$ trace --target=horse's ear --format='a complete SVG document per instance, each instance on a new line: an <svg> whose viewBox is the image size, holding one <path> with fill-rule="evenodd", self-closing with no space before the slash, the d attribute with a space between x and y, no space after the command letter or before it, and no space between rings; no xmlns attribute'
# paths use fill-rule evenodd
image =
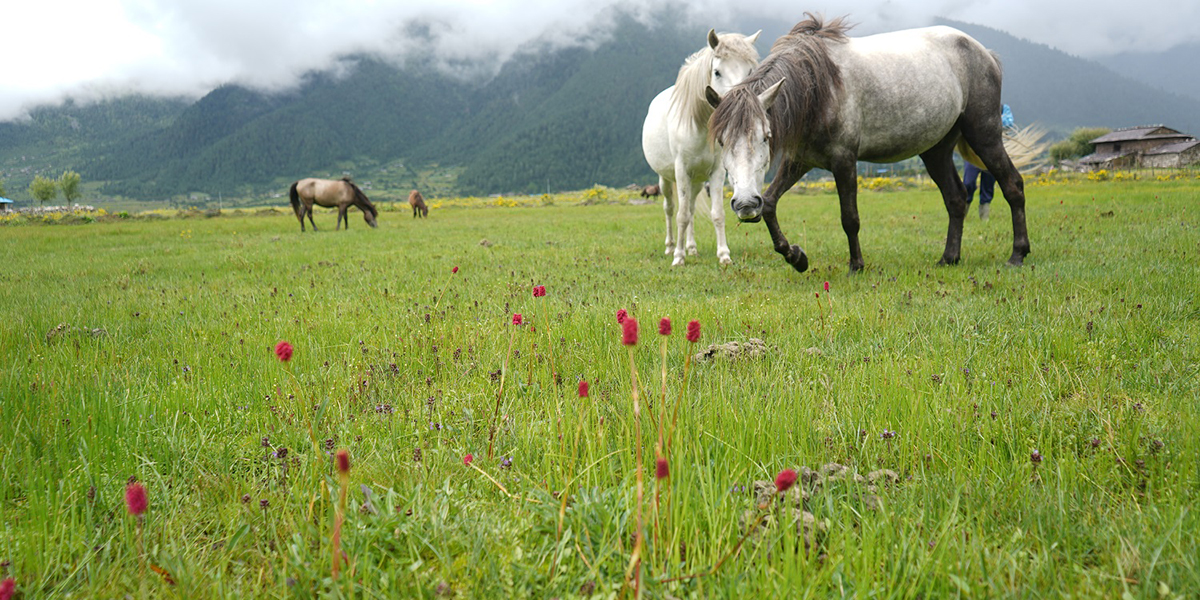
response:
<svg viewBox="0 0 1200 600"><path fill-rule="evenodd" d="M760 29L750 36L746 37L746 42L751 45L753 45L761 34L762 30Z"/></svg>
<svg viewBox="0 0 1200 600"><path fill-rule="evenodd" d="M784 78L757 96L759 100L762 103L764 110L769 110L776 100L782 85L787 80Z"/></svg>
<svg viewBox="0 0 1200 600"><path fill-rule="evenodd" d="M715 50L719 44L719 39L714 29L710 29L707 36L708 43L710 48Z"/></svg>
<svg viewBox="0 0 1200 600"><path fill-rule="evenodd" d="M705 97L710 106L715 109L719 106L721 99L720 95L710 86L706 86L705 91Z"/></svg>

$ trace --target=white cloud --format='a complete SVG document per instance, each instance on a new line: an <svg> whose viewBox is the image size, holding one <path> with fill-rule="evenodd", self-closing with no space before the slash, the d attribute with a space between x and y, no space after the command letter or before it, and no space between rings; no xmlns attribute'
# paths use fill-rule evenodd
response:
<svg viewBox="0 0 1200 600"><path fill-rule="evenodd" d="M1186 25L1200 21L1200 3L1189 0L1147 0L1134 9L1112 0L877 0L813 1L798 6L794 0L764 0L733 3L723 0L443 0L437 2L357 0L43 0L13 3L5 9L4 53L0 53L0 119L16 117L35 103L57 102L67 95L86 98L131 91L159 94L198 96L220 84L233 82L270 89L292 86L301 73L334 67L338 56L356 51L400 58L416 49L428 49L448 65L483 60L495 65L521 45L540 38L559 45L574 43L618 8L648 22L663 10L722 29L732 29L731 24L756 19L800 20L804 9L832 16L849 14L860 34L918 26L938 16L986 25L1082 56L1099 56L1132 49L1152 51L1200 40L1200 29ZM428 31L429 37L411 36L412 31Z"/></svg>

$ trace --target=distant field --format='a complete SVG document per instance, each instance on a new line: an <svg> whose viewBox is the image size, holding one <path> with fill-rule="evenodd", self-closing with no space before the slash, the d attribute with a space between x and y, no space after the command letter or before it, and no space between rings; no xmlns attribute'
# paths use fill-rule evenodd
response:
<svg viewBox="0 0 1200 600"><path fill-rule="evenodd" d="M373 231L353 212L348 232L333 232L333 214L317 215L321 232L302 234L292 215L110 220L80 225L0 226L0 577L14 577L23 597L631 597L625 578L636 531L635 423L629 361L614 314L623 308L642 325L636 352L645 472L643 584L649 597L1193 597L1200 588L1200 419L1200 180L1102 181L1029 186L1032 253L1021 270L1002 266L1012 248L1008 207L998 200L987 223L968 217L961 266L937 268L947 223L940 197L928 189L860 194L866 272L850 278L835 197L819 189L785 199L779 216L787 234L807 250L813 268L799 275L776 256L763 226L728 224L734 266L718 267L711 225L697 219L700 254L679 270L664 256L661 206L611 204L611 197L549 196L511 206L437 204L426 221L386 211ZM811 549L797 538L791 508L757 508L752 488L787 468L818 468L833 462L850 467L845 478L807 485ZM665 409L682 400L668 458L670 476L655 489L656 417L664 406L658 320L674 321L667 345ZM333 580L331 544L340 482L329 452L348 449L352 464L341 547L347 561ZM687 354L755 337L766 344L762 355L685 364ZM140 529L123 504L131 477L145 485L150 505ZM896 472L896 484L854 482L879 468ZM271 350L282 339L294 345L295 357L282 364ZM684 341L685 324L694 318L703 328L699 343ZM498 397L499 417L490 458L489 434ZM771 516L738 546L750 522ZM580 378L591 384L588 398L576 396Z"/></svg>

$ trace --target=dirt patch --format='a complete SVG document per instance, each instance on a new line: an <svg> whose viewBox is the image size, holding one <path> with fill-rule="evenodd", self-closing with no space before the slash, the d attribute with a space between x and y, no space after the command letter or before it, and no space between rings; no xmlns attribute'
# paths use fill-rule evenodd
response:
<svg viewBox="0 0 1200 600"><path fill-rule="evenodd" d="M106 336L108 332L102 328L75 327L66 323L61 323L50 329L46 334L46 341L48 344L71 335L76 335L81 337L98 338Z"/></svg>
<svg viewBox="0 0 1200 600"><path fill-rule="evenodd" d="M744 532L749 526L756 529L748 533L753 537L759 538L781 521L795 524L797 536L801 538L807 551L822 546L829 525L826 521L817 519L810 511L810 498L839 486L859 496L864 507L870 510L877 510L881 507L880 492L898 484L900 480L898 473L888 469L874 470L864 476L847 466L836 463L828 463L816 471L802 466L796 484L781 495L772 481L755 481L751 488L755 504L743 512L739 523Z"/></svg>
<svg viewBox="0 0 1200 600"><path fill-rule="evenodd" d="M732 341L721 344L714 344L694 355L693 359L698 362L705 362L719 359L730 360L738 360L759 358L769 353L771 349L764 341L758 338L751 338L745 341Z"/></svg>

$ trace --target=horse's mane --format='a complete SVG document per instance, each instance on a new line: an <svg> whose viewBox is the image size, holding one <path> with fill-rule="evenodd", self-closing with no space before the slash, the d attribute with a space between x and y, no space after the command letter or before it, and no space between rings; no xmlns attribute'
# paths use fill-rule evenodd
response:
<svg viewBox="0 0 1200 600"><path fill-rule="evenodd" d="M712 113L712 109L705 99L705 89L708 85L714 58L728 59L733 58L758 62L759 54L752 44L746 41L746 37L739 34L720 34L716 51L707 45L687 58L679 71L671 99L671 109L685 125L689 123L699 127L707 121Z"/></svg>
<svg viewBox="0 0 1200 600"><path fill-rule="evenodd" d="M361 189L355 184L351 180L348 176L344 176L340 179L351 187L355 195L356 203L360 205L360 208L365 207L369 209L373 217L377 217L378 213L376 208Z"/></svg>
<svg viewBox="0 0 1200 600"><path fill-rule="evenodd" d="M829 55L827 43L843 43L849 39L846 33L851 27L842 16L826 24L821 17L805 13L808 18L794 26L790 33L776 40L770 54L745 80L722 98L718 108L712 115L710 125L710 138L723 142L732 135L750 131L756 121L769 120L772 134L771 153L777 156L782 148L798 146L803 133L824 125L830 104L844 88L840 71ZM757 96L781 80L785 79L770 111L765 116Z"/></svg>

